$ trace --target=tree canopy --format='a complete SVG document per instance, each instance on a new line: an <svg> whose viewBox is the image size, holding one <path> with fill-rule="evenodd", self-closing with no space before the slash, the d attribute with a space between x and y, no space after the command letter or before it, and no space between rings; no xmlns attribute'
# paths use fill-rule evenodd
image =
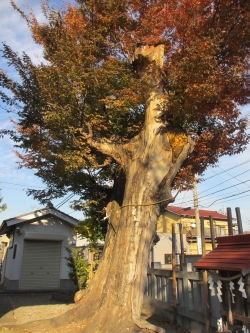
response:
<svg viewBox="0 0 250 333"><path fill-rule="evenodd" d="M208 166L218 162L219 157L241 152L248 142L249 138L245 131L248 121L241 117L240 107L250 102L249 52L250 42L250 3L246 0L184 0L180 1L144 0L78 0L75 6L69 4L58 10L51 8L47 2L41 4L47 23L39 23L33 13L26 14L12 2L13 6L26 20L35 41L43 47L43 60L36 66L24 52L21 56L8 46L8 41L3 44L2 54L19 75L19 80L13 80L2 70L0 74L1 98L9 107L9 111L17 113L18 118L14 123L15 128L10 134L17 147L23 149L18 154L21 166L33 169L47 186L46 190L28 192L43 203L71 192L79 195L80 199L75 206L86 211L90 230L94 225L100 232L100 226L96 221L103 218L103 208L109 202L115 179L122 176L123 166L120 156L113 148L128 144L144 127L145 106L150 88L147 75L140 75L140 65L147 60L140 52L134 55L135 47L147 45L149 50L158 45L164 45L164 64L161 70L161 77L164 87L159 107L160 113L158 121L183 130L195 140L193 151L185 161L172 184L174 188L184 189L190 186L194 174L201 175Z"/></svg>

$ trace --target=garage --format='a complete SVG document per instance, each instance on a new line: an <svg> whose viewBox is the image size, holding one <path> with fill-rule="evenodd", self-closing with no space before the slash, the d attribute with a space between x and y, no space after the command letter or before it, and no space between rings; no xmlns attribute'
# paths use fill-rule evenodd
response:
<svg viewBox="0 0 250 333"><path fill-rule="evenodd" d="M75 290L74 282L69 278L69 270L67 258L68 254L67 249L76 244L76 236L74 228L78 224L78 220L54 208L51 204L47 207L6 220L4 220L0 228L0 235L8 234L9 242L3 261L3 270L0 282L5 290L30 290L40 291L53 290Z"/></svg>
<svg viewBox="0 0 250 333"><path fill-rule="evenodd" d="M37 289L42 290L59 288L60 284L60 277L61 241L35 241L29 240L24 242L24 247L20 283L20 289L27 290L33 290Z"/></svg>

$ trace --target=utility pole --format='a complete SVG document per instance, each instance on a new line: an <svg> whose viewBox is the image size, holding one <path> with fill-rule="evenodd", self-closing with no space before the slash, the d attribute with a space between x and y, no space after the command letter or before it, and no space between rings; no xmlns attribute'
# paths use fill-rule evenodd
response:
<svg viewBox="0 0 250 333"><path fill-rule="evenodd" d="M196 178L194 175L193 186L194 206L195 213L196 231L197 246L198 254L202 254L201 234L200 220L198 202L198 194L197 187Z"/></svg>

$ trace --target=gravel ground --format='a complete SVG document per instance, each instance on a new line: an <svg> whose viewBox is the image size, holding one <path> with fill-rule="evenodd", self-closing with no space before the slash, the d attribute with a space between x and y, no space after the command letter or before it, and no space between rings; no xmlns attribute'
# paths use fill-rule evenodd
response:
<svg viewBox="0 0 250 333"><path fill-rule="evenodd" d="M73 297L71 296L57 294L47 293L7 294L2 293L0 296L0 325L2 329L0 327L0 332L5 332L7 333L15 331L15 325L27 323L27 322L36 320L53 318L61 314L74 307ZM148 319L150 323L163 327L167 333L188 333L190 332L186 329L173 324L162 317L156 316L152 316L148 311L144 310L143 313L143 317ZM4 328L4 325L10 325L14 328L9 329ZM33 332L36 333L35 327ZM30 330L26 331L30 333Z"/></svg>
<svg viewBox="0 0 250 333"><path fill-rule="evenodd" d="M53 298L53 294L34 294L10 294L0 295L0 300L5 297L5 304L8 306L6 311L0 319L0 325L9 324L23 324L29 321L52 318L57 316L65 312L75 306L74 301L63 303L65 302L58 302L54 296Z"/></svg>

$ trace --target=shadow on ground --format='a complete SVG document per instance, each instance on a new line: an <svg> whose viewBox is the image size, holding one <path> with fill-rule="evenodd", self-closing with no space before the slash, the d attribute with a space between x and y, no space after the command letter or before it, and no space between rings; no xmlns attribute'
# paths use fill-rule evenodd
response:
<svg viewBox="0 0 250 333"><path fill-rule="evenodd" d="M166 320L162 317L155 315L150 316L152 317L147 318L147 321L150 323L163 328L165 329L167 333L187 333L191 333L189 330L178 325L173 323Z"/></svg>
<svg viewBox="0 0 250 333"><path fill-rule="evenodd" d="M20 293L0 293L0 325L7 324L21 324L29 321L35 319L46 319L58 316L74 306L74 294L71 292L64 292L66 293L58 292L37 293L25 292Z"/></svg>
<svg viewBox="0 0 250 333"><path fill-rule="evenodd" d="M20 293L0 293L0 327L5 325L10 328L8 332L15 330L15 325L20 325L37 320L49 319L58 316L75 307L74 300L74 293L50 292L45 293L24 292ZM142 314L142 318L146 320L150 323L165 329L167 333L189 333L189 330L174 324L162 316L150 313L147 309L143 309ZM36 333L36 327L31 331Z"/></svg>

